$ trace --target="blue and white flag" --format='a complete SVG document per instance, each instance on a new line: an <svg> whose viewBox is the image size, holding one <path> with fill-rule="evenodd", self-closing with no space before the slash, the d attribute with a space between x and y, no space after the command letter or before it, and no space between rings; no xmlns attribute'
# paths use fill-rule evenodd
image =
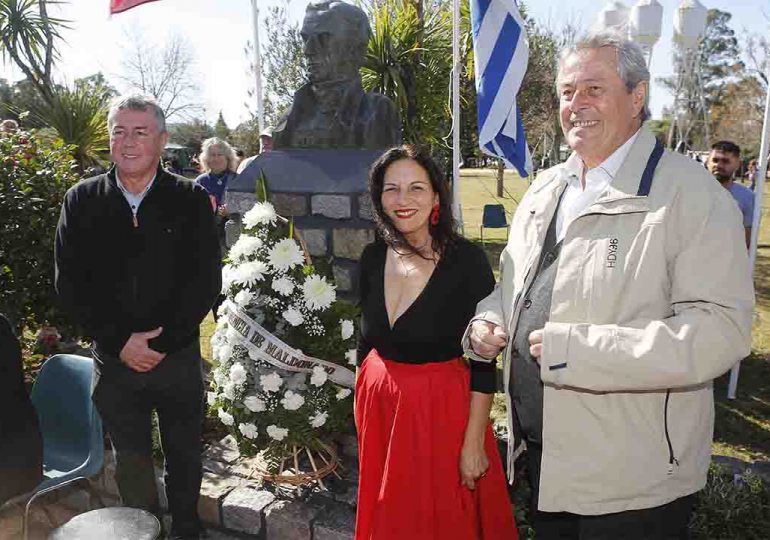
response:
<svg viewBox="0 0 770 540"><path fill-rule="evenodd" d="M483 153L503 159L508 167L515 167L523 178L533 169L516 98L527 68L529 50L524 23L515 0L470 0L474 51L475 55L475 73L478 111L479 145Z"/></svg>

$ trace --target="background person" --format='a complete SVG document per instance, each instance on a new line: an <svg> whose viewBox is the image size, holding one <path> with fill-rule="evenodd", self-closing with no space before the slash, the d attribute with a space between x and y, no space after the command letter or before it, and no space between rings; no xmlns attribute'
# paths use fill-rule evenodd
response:
<svg viewBox="0 0 770 540"><path fill-rule="evenodd" d="M749 161L747 169L747 178L750 184L750 190L753 192L755 189L757 179L758 171L758 163L756 159L753 159Z"/></svg>
<svg viewBox="0 0 770 540"><path fill-rule="evenodd" d="M0 314L0 505L12 498L31 491L43 480L43 446L37 417L24 383L22 354L19 342L13 332L11 325L4 315Z"/></svg>
<svg viewBox="0 0 770 540"><path fill-rule="evenodd" d="M380 240L366 247L360 261L361 340L357 354L362 366L356 384L355 418L358 431L360 473L355 538L362 539L517 539L517 535L500 459L488 417L495 386L494 364L472 362L470 372L462 356L460 338L475 309L476 303L493 289L494 278L484 252L454 232L448 187L437 165L426 153L405 145L389 150L372 165L369 184Z"/></svg>
<svg viewBox="0 0 770 540"><path fill-rule="evenodd" d="M566 162L541 173L518 205L501 259L501 276L496 290L480 302L463 344L475 359L494 359L502 350L510 429L509 475L520 443L525 442L532 489L531 516L537 539L600 539L653 540L686 538L696 493L704 487L710 462L714 420L712 380L750 352L753 292L737 207L701 166L686 156L666 151L646 125L650 76L641 47L615 34L603 32L589 36L561 53L557 78L562 131L573 152Z"/></svg>
<svg viewBox="0 0 770 540"><path fill-rule="evenodd" d="M750 247L751 237L751 231L753 223L754 199L753 187L750 189L735 181L735 175L741 165L740 152L740 146L730 141L719 141L713 144L707 163L709 170L719 182L732 196L741 212L745 235L746 248Z"/></svg>
<svg viewBox="0 0 770 540"><path fill-rule="evenodd" d="M172 520L172 538L198 539L201 528L197 510L201 481L201 439L204 408L204 387L199 341L199 326L221 289L221 269L218 244L209 197L200 185L165 171L159 164L168 136L163 111L151 97L125 96L114 99L108 114L111 158L115 165L105 174L84 180L67 190L55 237L56 289L65 308L92 338L96 372L93 398L112 441L116 457L116 477L123 504L160 514L152 451L152 413L156 411L165 462L165 488Z"/></svg>

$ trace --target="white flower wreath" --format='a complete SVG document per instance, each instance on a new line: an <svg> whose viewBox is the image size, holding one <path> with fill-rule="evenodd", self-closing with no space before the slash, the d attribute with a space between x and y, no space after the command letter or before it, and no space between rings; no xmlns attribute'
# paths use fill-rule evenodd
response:
<svg viewBox="0 0 770 540"><path fill-rule="evenodd" d="M223 269L223 292L227 297L219 311L220 318L211 341L215 366L211 388L206 397L212 410L238 441L241 452L248 456L265 449L274 459L291 446L314 448L321 441L352 428L351 369L348 365L355 352L356 333L353 321L356 315L356 307L337 299L335 286L306 262L302 248L291 236L293 228L278 216L270 202L259 202L244 215L245 231L229 251L227 264Z"/></svg>

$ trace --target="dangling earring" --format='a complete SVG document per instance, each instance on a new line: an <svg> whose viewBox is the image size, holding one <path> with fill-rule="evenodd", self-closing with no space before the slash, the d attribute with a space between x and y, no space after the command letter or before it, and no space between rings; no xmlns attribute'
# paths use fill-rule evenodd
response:
<svg viewBox="0 0 770 540"><path fill-rule="evenodd" d="M437 226L439 222L440 213L439 212L439 205L435 204L432 209L430 216L430 222L432 226Z"/></svg>

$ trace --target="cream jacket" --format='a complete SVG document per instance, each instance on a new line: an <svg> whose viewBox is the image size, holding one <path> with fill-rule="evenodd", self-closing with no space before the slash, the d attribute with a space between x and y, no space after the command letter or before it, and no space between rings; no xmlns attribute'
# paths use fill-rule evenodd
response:
<svg viewBox="0 0 770 540"><path fill-rule="evenodd" d="M541 511L562 511L591 515L654 507L702 489L710 460L714 416L712 380L750 353L753 292L740 212L728 192L699 164L683 156L666 151L659 162L648 197L637 195L641 176L654 145L653 133L643 127L612 183L599 199L568 225L558 261L549 321L545 327L541 371L544 389L542 473L538 506ZM523 294L532 282L544 237L566 182L566 172L561 164L540 174L522 199L513 218L508 243L500 258L501 275L496 289L478 304L476 318L504 326L512 343ZM503 353L505 382L510 377L511 345ZM462 342L468 356L484 361L470 349L468 328ZM509 476L513 478L514 442L509 445ZM509 430L512 434L510 395L506 394L509 413Z"/></svg>

